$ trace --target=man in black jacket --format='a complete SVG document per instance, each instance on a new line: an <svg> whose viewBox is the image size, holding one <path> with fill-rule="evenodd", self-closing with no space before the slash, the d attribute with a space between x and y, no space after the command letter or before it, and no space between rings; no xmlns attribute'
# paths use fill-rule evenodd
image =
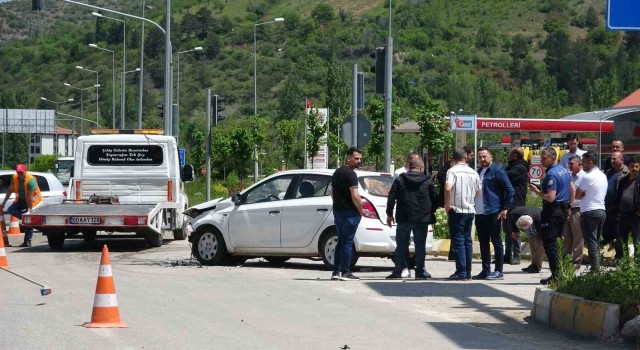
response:
<svg viewBox="0 0 640 350"><path fill-rule="evenodd" d="M508 165L505 169L510 182L514 190L513 206L509 208L509 212L518 207L526 205L526 198L529 180L528 175L529 164L524 158L524 152L522 147L513 147L510 152ZM506 219L503 223L503 230L505 233L505 249L504 262L512 265L516 265L520 264L520 251L521 241L519 235L517 240L511 234Z"/></svg>
<svg viewBox="0 0 640 350"><path fill-rule="evenodd" d="M394 221L397 222L396 237L396 247L394 255L394 272L386 278L391 279L400 279L402 270L405 264L411 232L413 231L416 263L415 279L426 279L432 276L424 269L426 252L425 248L428 226L432 222L436 208L436 193L435 188L429 177L423 174L424 164L421 159L414 158L407 162L409 171L398 176L395 180L388 195L387 208L387 224L391 227ZM396 216L392 215L397 202Z"/></svg>

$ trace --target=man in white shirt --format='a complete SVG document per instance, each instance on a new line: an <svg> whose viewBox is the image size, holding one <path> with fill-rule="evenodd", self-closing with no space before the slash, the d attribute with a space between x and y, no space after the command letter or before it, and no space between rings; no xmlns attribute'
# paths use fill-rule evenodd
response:
<svg viewBox="0 0 640 350"><path fill-rule="evenodd" d="M562 156L558 164L564 167L564 168L569 169L568 163L570 157L575 156L582 156L586 151L582 150L578 148L579 140L579 136L575 133L568 133L566 136L566 140L569 151Z"/></svg>
<svg viewBox="0 0 640 350"><path fill-rule="evenodd" d="M580 223L584 241L587 247L590 262L592 271L598 271L600 267L600 259L599 242L606 215L604 202L608 186L607 176L597 167L598 157L594 152L586 152L582 157L583 168L586 173L582 178L576 190L576 199L580 199L581 214Z"/></svg>
<svg viewBox="0 0 640 350"><path fill-rule="evenodd" d="M581 265L583 256L584 240L580 224L581 209L580 208L580 200L576 199L570 211L570 215L565 223L563 231L563 236L564 254L568 254L571 255L574 268L579 269ZM583 169L581 157L574 155L569 158L568 167L575 188L578 188L581 180L586 173Z"/></svg>
<svg viewBox="0 0 640 350"><path fill-rule="evenodd" d="M473 243L471 235L471 230L475 212L475 200L478 193L481 189L480 179L478 173L468 166L466 159L466 152L462 149L456 149L453 153L453 159L454 165L448 170L445 185L445 201L444 199L445 210L448 216L448 223L453 246L456 251L456 272L449 277L450 280L471 280L471 272Z"/></svg>

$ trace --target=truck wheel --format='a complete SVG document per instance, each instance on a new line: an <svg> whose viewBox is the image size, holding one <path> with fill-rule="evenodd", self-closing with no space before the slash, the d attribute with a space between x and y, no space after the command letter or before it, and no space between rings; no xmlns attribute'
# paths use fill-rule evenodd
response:
<svg viewBox="0 0 640 350"><path fill-rule="evenodd" d="M201 264L206 265L221 265L226 263L229 259L229 255L222 235L215 229L210 227L206 227L196 232L193 240L192 253Z"/></svg>
<svg viewBox="0 0 640 350"><path fill-rule="evenodd" d="M179 228L173 231L173 235L175 240L184 240L188 237L187 230L188 221L188 217L183 215L183 222L182 227Z"/></svg>
<svg viewBox="0 0 640 350"><path fill-rule="evenodd" d="M264 257L264 259L268 261L270 263L275 265L279 265L284 263L289 260L290 260L290 257L271 256L272 257Z"/></svg>
<svg viewBox="0 0 640 350"><path fill-rule="evenodd" d="M64 245L65 236L65 232L47 232L47 236L48 242L50 249L62 249Z"/></svg>
<svg viewBox="0 0 640 350"><path fill-rule="evenodd" d="M151 233L146 236L145 239L150 247L161 247L163 243L163 235L161 234L155 233Z"/></svg>
<svg viewBox="0 0 640 350"><path fill-rule="evenodd" d="M333 230L324 234L320 241L319 248L320 255L326 268L330 270L334 270L335 252L338 241L336 232ZM355 267L359 257L353 246L352 252L350 268L352 269Z"/></svg>

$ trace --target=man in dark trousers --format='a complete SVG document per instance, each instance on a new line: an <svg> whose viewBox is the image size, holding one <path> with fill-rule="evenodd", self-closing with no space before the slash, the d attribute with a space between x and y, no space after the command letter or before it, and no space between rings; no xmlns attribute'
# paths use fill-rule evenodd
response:
<svg viewBox="0 0 640 350"><path fill-rule="evenodd" d="M475 219L482 260L482 271L472 279L487 279L492 280L503 279L503 265L504 253L501 232L501 220L505 220L509 209L512 205L514 191L503 168L492 162L491 152L485 146L478 149L477 156L480 166L478 172L481 184L481 190L478 194L475 201ZM495 270L491 273L491 257L490 244L492 244L495 252Z"/></svg>
<svg viewBox="0 0 640 350"><path fill-rule="evenodd" d="M629 232L631 235L634 248L634 254L638 256L638 239L640 220L640 185L640 177L638 177L640 170L640 165L635 158L632 158L628 166L629 172L628 174L620 176L618 183L615 202L619 213L616 225L616 243L615 248L616 252L615 259L622 259L624 255L624 251L623 247L628 245Z"/></svg>
<svg viewBox="0 0 640 350"><path fill-rule="evenodd" d="M415 272L415 279L426 279L432 276L425 270L426 242L428 227L434 218L436 206L436 192L430 177L424 174L424 162L418 158L411 158L406 161L409 171L401 174L394 181L388 196L387 207L387 223L390 228L395 220L397 224L396 235L396 247L394 255L394 270L386 279L401 279L406 260L406 254L408 250L411 232L413 232L414 239L416 267ZM393 214L397 202L395 219Z"/></svg>
<svg viewBox="0 0 640 350"><path fill-rule="evenodd" d="M528 174L529 163L524 158L524 151L522 147L513 147L509 154L509 161L505 171L514 190L513 203L507 215L514 209L526 205L526 198L529 181ZM518 235L516 240L510 233L510 228L505 220L503 223L503 230L505 233L505 249L504 262L513 265L520 265L521 253L520 249L521 241Z"/></svg>
<svg viewBox="0 0 640 350"><path fill-rule="evenodd" d="M362 157L362 151L355 147L350 147L347 152L347 157L346 164L335 171L332 178L332 186L333 214L336 226L338 241L335 249L334 270L331 279L344 281L359 280L359 278L351 273L350 268L351 258L353 243L357 228L361 220L362 212L361 197L358 190L358 184L357 175L354 171L361 165Z"/></svg>
<svg viewBox="0 0 640 350"><path fill-rule="evenodd" d="M575 189L569 171L565 168L556 164L557 155L554 148L550 147L546 147L541 152L541 165L546 168L546 174L541 184L541 189L530 183L531 190L542 198L541 227L541 233L545 252L548 258L552 276L546 279L543 279L539 282L544 285L557 281L559 258L556 239L561 236L565 222L568 217L571 207L575 198Z"/></svg>

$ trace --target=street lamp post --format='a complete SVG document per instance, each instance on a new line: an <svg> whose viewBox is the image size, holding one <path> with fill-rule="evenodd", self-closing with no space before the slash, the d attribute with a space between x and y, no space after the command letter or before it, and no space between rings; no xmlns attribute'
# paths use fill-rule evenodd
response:
<svg viewBox="0 0 640 350"><path fill-rule="evenodd" d="M253 33L254 39L253 47L254 65L254 116L258 115L257 114L257 73L257 53L256 48L257 44L256 35L257 27L263 25L279 22L283 22L284 18L279 17L271 21L259 23L254 24L254 29ZM253 171L254 182L257 182L258 176L258 158L257 145L254 145L254 173Z"/></svg>
<svg viewBox="0 0 640 350"><path fill-rule="evenodd" d="M99 17L117 21L123 23L123 57L122 70L124 71L126 68L126 21L112 17L102 15L101 13L96 12L92 12L92 15ZM121 117L122 123L124 126L125 112L125 91L124 79L120 82L122 83L121 88Z"/></svg>
<svg viewBox="0 0 640 350"><path fill-rule="evenodd" d="M84 120L85 121L96 124L97 128L99 129L101 128L99 124L97 122L80 117L74 116L72 115L59 112L56 112L56 114L72 118L72 124L75 125L75 120L80 118L81 124ZM73 129L71 147L71 154L73 155L75 152L75 126Z"/></svg>
<svg viewBox="0 0 640 350"><path fill-rule="evenodd" d="M177 53L177 66L176 97L176 102L177 106L178 116L179 118L180 112L180 54L197 51L202 51L203 47L195 47L195 48L188 50L182 51ZM176 132L177 134L177 131L173 131Z"/></svg>
<svg viewBox="0 0 640 350"><path fill-rule="evenodd" d="M83 122L84 118L83 111L83 96L84 90L92 89L94 87L92 86L85 88L79 88L65 82L64 86L80 91L81 95L81 106L80 115L81 113L80 122L80 134L82 137L83 133Z"/></svg>
<svg viewBox="0 0 640 350"><path fill-rule="evenodd" d="M88 69L81 66L76 66L76 68L85 71L91 72L96 74L96 123L100 122L99 121L99 74L97 71Z"/></svg>
<svg viewBox="0 0 640 350"><path fill-rule="evenodd" d="M140 68L136 68L136 69L128 71L123 71L121 74L121 83L123 87L125 83L125 75L129 73L138 72L140 71ZM125 129L125 115L124 112L121 116L121 129ZM124 102L124 98L123 96L123 100Z"/></svg>
<svg viewBox="0 0 640 350"><path fill-rule="evenodd" d="M56 101L50 100L44 97L40 97L41 100L52 103L55 105L55 111L57 115L58 113L58 108L60 104L74 101L74 99L72 98L62 101ZM54 123L54 153L58 154L58 139L57 135L55 121Z"/></svg>
<svg viewBox="0 0 640 350"><path fill-rule="evenodd" d="M89 44L89 47L104 51L109 52L112 54L112 128L116 129L115 128L115 51L100 47L95 44ZM82 119L81 122L82 124Z"/></svg>

